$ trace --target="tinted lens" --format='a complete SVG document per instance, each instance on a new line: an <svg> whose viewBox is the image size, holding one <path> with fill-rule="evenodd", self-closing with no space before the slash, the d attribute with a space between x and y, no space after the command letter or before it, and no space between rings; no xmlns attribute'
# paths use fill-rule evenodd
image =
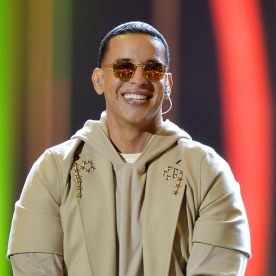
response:
<svg viewBox="0 0 276 276"><path fill-rule="evenodd" d="M129 81L133 76L135 72L136 68L136 67L134 64L129 61L119 61L113 64L113 66L114 76L124 82Z"/></svg>
<svg viewBox="0 0 276 276"><path fill-rule="evenodd" d="M144 64L143 68L146 75L146 78L151 81L158 81L162 79L164 75L165 71L165 65L161 64L163 63L151 62L147 62L149 63Z"/></svg>

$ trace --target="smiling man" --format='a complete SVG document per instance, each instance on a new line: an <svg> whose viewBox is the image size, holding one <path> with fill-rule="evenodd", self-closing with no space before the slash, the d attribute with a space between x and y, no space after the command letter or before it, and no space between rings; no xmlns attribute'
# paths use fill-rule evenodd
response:
<svg viewBox="0 0 276 276"><path fill-rule="evenodd" d="M46 150L33 166L27 179L20 198L16 205L10 236L8 255L12 263L14 275L150 275L244 275L250 252L250 236L247 219L239 187L227 163L212 149L192 140L188 134L171 122L162 120L162 106L164 100L169 100L173 81L169 69L169 48L163 36L152 26L142 22L129 22L118 26L109 32L100 44L98 67L93 70L92 81L96 92L105 97L106 107L99 121L89 120L70 140Z"/></svg>
<svg viewBox="0 0 276 276"><path fill-rule="evenodd" d="M168 98L172 85L172 78L171 74L166 72L167 65L165 47L160 40L150 35L138 33L128 33L112 37L109 42L108 50L100 62L100 68L96 68L93 73L92 79L95 89L98 94L104 94L106 102L106 109L107 113L106 120L111 140L121 153L138 153L143 151L152 135L162 123L162 105L166 89L166 93Z"/></svg>

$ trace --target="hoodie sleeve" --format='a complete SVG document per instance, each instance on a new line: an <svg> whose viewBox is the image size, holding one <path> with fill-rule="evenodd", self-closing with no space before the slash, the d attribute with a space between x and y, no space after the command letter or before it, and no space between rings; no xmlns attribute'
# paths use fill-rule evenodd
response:
<svg viewBox="0 0 276 276"><path fill-rule="evenodd" d="M36 252L53 253L61 255L63 254L62 245L63 234L60 220L59 209L61 195L60 190L60 184L62 181L60 171L53 155L47 150L34 164L26 180L20 199L16 202L15 207L10 234L8 252L8 256L12 254L28 252Z"/></svg>
<svg viewBox="0 0 276 276"><path fill-rule="evenodd" d="M236 181L228 164L219 156L213 151L207 151L201 160L198 175L198 200L199 204L198 209L198 216L195 224L193 236L193 242L203 243L240 251L250 257L251 253L250 246L250 235L247 217L244 205L240 191L240 186Z"/></svg>
<svg viewBox="0 0 276 276"><path fill-rule="evenodd" d="M220 276L218 275L229 276L241 276L245 274L246 267L248 259L246 255L238 251L219 247L207 244L198 243L194 243L192 249L189 261L187 267L186 276L207 275L213 275Z"/></svg>
<svg viewBox="0 0 276 276"><path fill-rule="evenodd" d="M45 151L34 164L27 178L22 192L20 198L16 203L10 233L8 249L7 255L9 256L14 254L32 252L51 253L63 256L63 231L60 216L60 206L68 178L68 173L71 167L74 154L79 142L71 140L60 145Z"/></svg>
<svg viewBox="0 0 276 276"><path fill-rule="evenodd" d="M58 255L43 253L24 253L22 254L18 254L10 256L13 271L13 275L17 276L38 275L51 275L60 276L67 275L63 268L63 260L62 256Z"/></svg>

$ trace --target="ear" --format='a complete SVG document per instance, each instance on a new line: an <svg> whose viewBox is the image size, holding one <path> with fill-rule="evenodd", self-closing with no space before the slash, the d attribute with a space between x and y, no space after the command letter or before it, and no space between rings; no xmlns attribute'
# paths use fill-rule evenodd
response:
<svg viewBox="0 0 276 276"><path fill-rule="evenodd" d="M165 77L164 88L165 89L164 92L164 98L167 99L170 97L171 91L173 85L173 81L172 74L170 73L166 73Z"/></svg>
<svg viewBox="0 0 276 276"><path fill-rule="evenodd" d="M91 77L92 82L95 90L98 95L102 95L104 93L103 88L104 79L103 78L103 72L101 68L95 68Z"/></svg>

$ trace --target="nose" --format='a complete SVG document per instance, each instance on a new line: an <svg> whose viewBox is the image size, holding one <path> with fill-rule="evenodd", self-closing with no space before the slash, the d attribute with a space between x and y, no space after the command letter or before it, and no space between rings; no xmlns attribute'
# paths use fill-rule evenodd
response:
<svg viewBox="0 0 276 276"><path fill-rule="evenodd" d="M140 85L144 85L148 83L148 79L146 78L144 73L146 73L142 71L144 70L142 66L143 66L142 64L138 64L135 66L137 66L133 76L130 80L130 82L136 84Z"/></svg>

